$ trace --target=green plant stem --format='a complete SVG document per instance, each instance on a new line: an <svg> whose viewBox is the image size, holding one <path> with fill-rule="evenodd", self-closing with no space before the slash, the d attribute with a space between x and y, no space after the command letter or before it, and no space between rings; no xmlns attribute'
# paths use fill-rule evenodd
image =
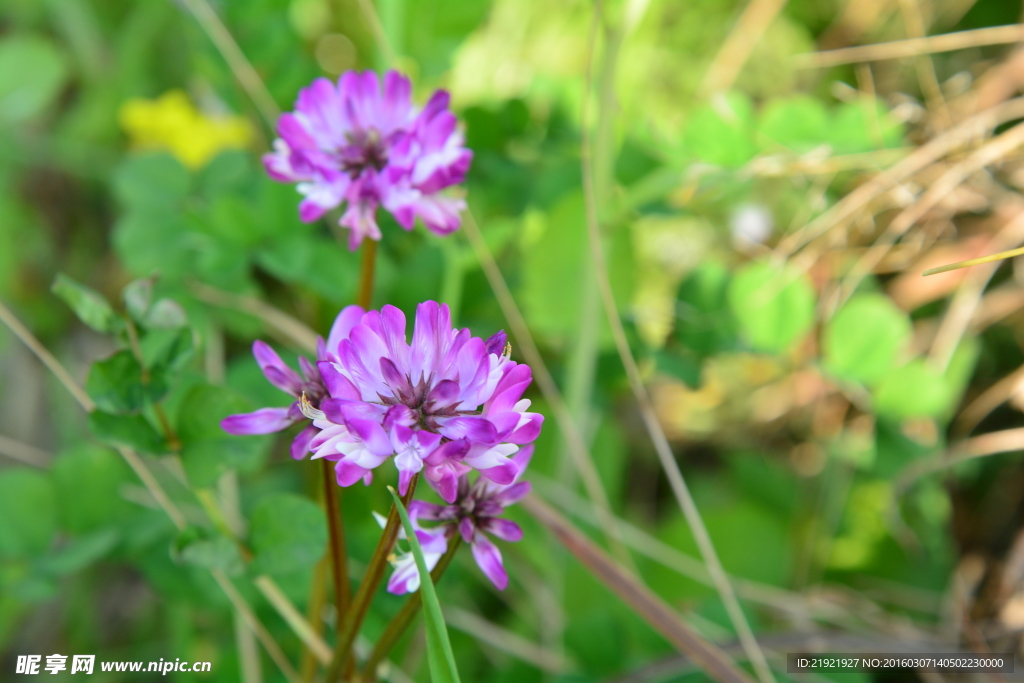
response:
<svg viewBox="0 0 1024 683"><path fill-rule="evenodd" d="M336 485L332 463L326 459L321 459L324 490L325 513L327 518L329 533L332 570L334 583L335 603L338 615L343 614L347 611L350 599L346 547L344 529L342 524L341 493Z"/></svg>
<svg viewBox="0 0 1024 683"><path fill-rule="evenodd" d="M445 267L442 284L441 300L449 306L452 322L456 325L460 311L463 289L465 269L463 264L462 251L459 244L455 242L454 236L449 236L440 240L440 245L443 255Z"/></svg>
<svg viewBox="0 0 1024 683"><path fill-rule="evenodd" d="M397 538L400 523L397 509L392 503L385 527L372 557L368 565L362 582L341 622L334 653L334 657L326 678L327 683L334 683L350 663L352 656L352 646L372 599L383 576L388 557ZM408 505L415 491L418 474L411 479L406 495L402 497L403 504Z"/></svg>
<svg viewBox="0 0 1024 683"><path fill-rule="evenodd" d="M363 241L361 260L361 266L359 287L356 299L356 304L365 309L369 309L372 302L377 245L377 241L368 238Z"/></svg>
<svg viewBox="0 0 1024 683"><path fill-rule="evenodd" d="M389 623L382 634L378 639L373 650L363 667L362 680L366 683L371 683L376 680L376 672L378 667L385 659L391 650L404 633L418 613L422 605L422 594L416 590L408 599L399 612ZM436 584L453 559L461 542L461 536L457 532L449 541L449 547L431 572L431 580Z"/></svg>
<svg viewBox="0 0 1024 683"><path fill-rule="evenodd" d="M145 364L140 344L137 330L133 321L130 317L126 317L125 321L130 350L140 366L142 383L148 386L151 379L149 371ZM181 441L173 429L160 401L156 401L152 405L171 452L178 453L181 449Z"/></svg>

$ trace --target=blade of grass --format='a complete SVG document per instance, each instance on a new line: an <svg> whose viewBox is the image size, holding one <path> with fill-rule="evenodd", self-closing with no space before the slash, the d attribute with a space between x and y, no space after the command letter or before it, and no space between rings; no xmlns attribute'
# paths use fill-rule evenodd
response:
<svg viewBox="0 0 1024 683"><path fill-rule="evenodd" d="M418 568L420 579L420 592L424 610L427 644L428 662L433 683L456 683L460 681L446 627L434 586L413 526L404 505L394 488L389 486L389 490L399 515Z"/></svg>
<svg viewBox="0 0 1024 683"><path fill-rule="evenodd" d="M972 266L979 265L999 260L1015 257L1024 254L1024 247L1022 247L986 256L928 269L923 272L921 276L928 276Z"/></svg>

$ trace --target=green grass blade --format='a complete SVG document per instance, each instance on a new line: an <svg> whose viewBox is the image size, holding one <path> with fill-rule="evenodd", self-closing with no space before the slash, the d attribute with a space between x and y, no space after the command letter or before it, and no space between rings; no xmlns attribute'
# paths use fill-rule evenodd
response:
<svg viewBox="0 0 1024 683"><path fill-rule="evenodd" d="M436 592L420 546L410 519L406 510L393 487L388 487L398 511L416 562L420 578L420 590L424 611L429 670L430 669L432 683L461 683L456 666L452 649Z"/></svg>

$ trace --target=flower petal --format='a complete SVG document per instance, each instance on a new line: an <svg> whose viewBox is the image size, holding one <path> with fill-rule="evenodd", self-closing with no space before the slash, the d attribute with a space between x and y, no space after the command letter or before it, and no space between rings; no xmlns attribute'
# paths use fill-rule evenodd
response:
<svg viewBox="0 0 1024 683"><path fill-rule="evenodd" d="M502 556L498 548L483 534L477 534L472 544L473 555L479 567L499 590L505 589L508 584L508 577L503 565Z"/></svg>
<svg viewBox="0 0 1024 683"><path fill-rule="evenodd" d="M321 431L316 427L309 425L301 431L293 440L290 449L291 457L296 460L302 459L310 450L310 444L314 437Z"/></svg>
<svg viewBox="0 0 1024 683"><path fill-rule="evenodd" d="M482 522L481 527L483 530L505 541L514 542L521 540L523 532L520 526L513 521L497 518L487 518Z"/></svg>
<svg viewBox="0 0 1024 683"><path fill-rule="evenodd" d="M221 428L230 434L241 435L267 434L283 430L296 421L290 416L290 408L264 408L250 413L230 415L221 421Z"/></svg>

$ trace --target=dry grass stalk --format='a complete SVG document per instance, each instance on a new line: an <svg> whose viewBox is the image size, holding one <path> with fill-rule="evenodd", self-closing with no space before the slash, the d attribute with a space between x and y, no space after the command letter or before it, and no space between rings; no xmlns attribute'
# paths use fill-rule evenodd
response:
<svg viewBox="0 0 1024 683"><path fill-rule="evenodd" d="M796 67L805 69L822 68L854 63L909 58L921 55L939 53L984 46L1016 43L1024 39L1024 24L1012 24L931 36L921 36L903 40L794 55Z"/></svg>

